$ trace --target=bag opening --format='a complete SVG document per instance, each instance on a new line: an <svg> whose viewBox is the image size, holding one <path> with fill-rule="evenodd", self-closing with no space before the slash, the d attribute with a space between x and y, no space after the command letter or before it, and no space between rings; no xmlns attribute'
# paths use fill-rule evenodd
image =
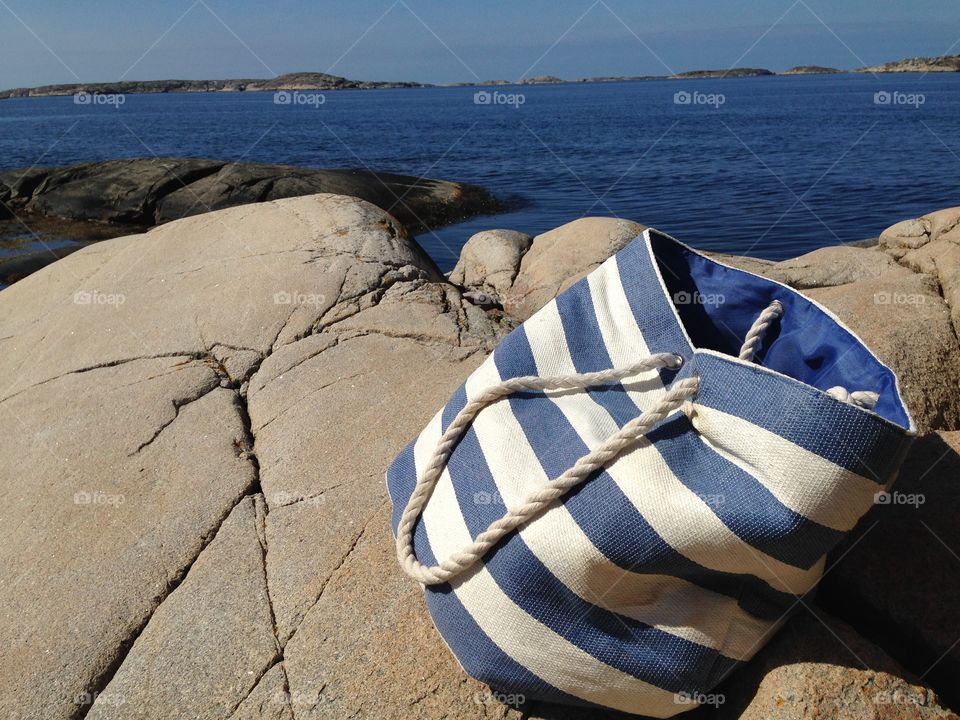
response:
<svg viewBox="0 0 960 720"><path fill-rule="evenodd" d="M876 358L862 342L824 309L790 288L763 277L719 263L652 229L649 234L651 252L671 301L694 347L737 356L743 337L756 317L757 309L777 299L784 305L784 320L771 326L759 345L753 362L825 392L834 387L874 391L880 396L872 411L907 430L913 425L899 394L894 373Z"/></svg>

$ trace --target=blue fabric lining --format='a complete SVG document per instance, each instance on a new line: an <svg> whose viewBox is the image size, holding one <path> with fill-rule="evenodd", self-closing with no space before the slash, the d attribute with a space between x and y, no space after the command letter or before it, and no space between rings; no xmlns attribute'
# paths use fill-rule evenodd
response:
<svg viewBox="0 0 960 720"><path fill-rule="evenodd" d="M785 312L783 320L771 326L761 343L755 359L761 365L824 391L838 385L850 390L870 390L880 394L874 412L906 429L909 425L909 418L899 398L894 374L874 357L863 344L821 309L800 294L764 278L720 264L698 254L669 237L650 231L650 243L666 286L686 330L694 346L736 356L743 338L760 311L775 299L783 304ZM678 298L692 302L676 302Z"/></svg>

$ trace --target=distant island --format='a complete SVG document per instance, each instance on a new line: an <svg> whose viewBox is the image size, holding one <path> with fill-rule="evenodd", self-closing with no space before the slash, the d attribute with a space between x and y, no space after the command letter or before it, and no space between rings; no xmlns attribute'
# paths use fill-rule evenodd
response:
<svg viewBox="0 0 960 720"><path fill-rule="evenodd" d="M835 68L812 65L806 65L804 66L797 66L789 69L780 74L785 75L801 75L824 74L835 74L845 72L841 70Z"/></svg>
<svg viewBox="0 0 960 720"><path fill-rule="evenodd" d="M371 89L425 87L424 84L412 82L389 82L351 80L343 77L317 72L299 72L284 74L272 79L190 80L161 80L60 84L0 91L0 99L23 97L66 96L84 92L90 94L140 94L159 93L289 91L322 91L348 89Z"/></svg>
<svg viewBox="0 0 960 720"><path fill-rule="evenodd" d="M862 68L858 72L877 73L896 73L919 72L923 73L936 72L960 72L960 55L951 55L949 56L923 57L909 58L894 62Z"/></svg>
<svg viewBox="0 0 960 720"><path fill-rule="evenodd" d="M317 91L436 87L430 84L408 81L377 81L355 80L320 72L295 72L281 75L271 79L192 80L161 80L60 84L0 91L0 100L25 97L64 96L86 93L90 95L168 93ZM616 82L650 80L744 78L753 77L850 73L901 73L960 72L960 55L909 58L883 64L846 70L816 65L796 66L780 73L763 68L700 69L668 75L608 76L587 77L570 80L551 75L536 76L519 80L496 80L450 83L442 87L462 87Z"/></svg>
<svg viewBox="0 0 960 720"><path fill-rule="evenodd" d="M729 78L772 76L776 74L772 71L762 68L728 68L730 69L697 70L679 73L668 77L667 79L705 79L731 77Z"/></svg>

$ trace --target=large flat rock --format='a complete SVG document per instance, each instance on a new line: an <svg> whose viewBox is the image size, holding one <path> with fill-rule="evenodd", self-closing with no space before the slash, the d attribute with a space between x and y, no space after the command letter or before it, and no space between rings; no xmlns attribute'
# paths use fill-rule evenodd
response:
<svg viewBox="0 0 960 720"><path fill-rule="evenodd" d="M2 292L0 330L4 387L0 398L3 456L19 460L0 469L0 485L9 497L2 511L5 578L0 637L15 659L0 676L0 712L38 718L80 717L92 708L83 700L103 696L92 717L223 717L235 708L239 718L258 707L281 718L306 695L287 683L283 652L305 619L315 614L326 587L387 499L382 474L389 461L501 337L502 327L448 284L396 220L368 203L342 196L321 195L236 208L164 225L145 240L135 235L94 245ZM312 664L320 648L300 643L296 662ZM344 624L342 641L362 642L362 625ZM427 623L422 603L408 608ZM436 656L447 658L436 636Z"/></svg>

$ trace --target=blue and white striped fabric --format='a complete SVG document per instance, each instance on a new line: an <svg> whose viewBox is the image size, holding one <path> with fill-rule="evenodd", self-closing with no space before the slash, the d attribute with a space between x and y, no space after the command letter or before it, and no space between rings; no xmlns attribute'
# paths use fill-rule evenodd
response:
<svg viewBox="0 0 960 720"><path fill-rule="evenodd" d="M694 399L656 425L644 439L493 548L479 564L447 584L426 587L426 598L434 623L466 672L499 691L562 703L599 706L664 718L691 708L737 665L751 658L822 575L826 555L892 481L914 432L893 373L829 312L784 285L716 262L657 232L649 230L511 333L392 464L386 477L394 508L394 530L424 465L448 424L475 393L512 376L582 373L627 365L652 353L673 352L685 358L681 370L653 370L620 384L582 390L517 393L484 409L459 442L414 531L414 547L419 560L430 565L460 549L531 490L555 479L619 428L658 401L677 378L696 374L701 383ZM737 360L737 352L753 320L774 299L784 304L784 317L767 333L753 362ZM878 392L879 400L872 411L835 399L824 392L833 386Z"/></svg>

